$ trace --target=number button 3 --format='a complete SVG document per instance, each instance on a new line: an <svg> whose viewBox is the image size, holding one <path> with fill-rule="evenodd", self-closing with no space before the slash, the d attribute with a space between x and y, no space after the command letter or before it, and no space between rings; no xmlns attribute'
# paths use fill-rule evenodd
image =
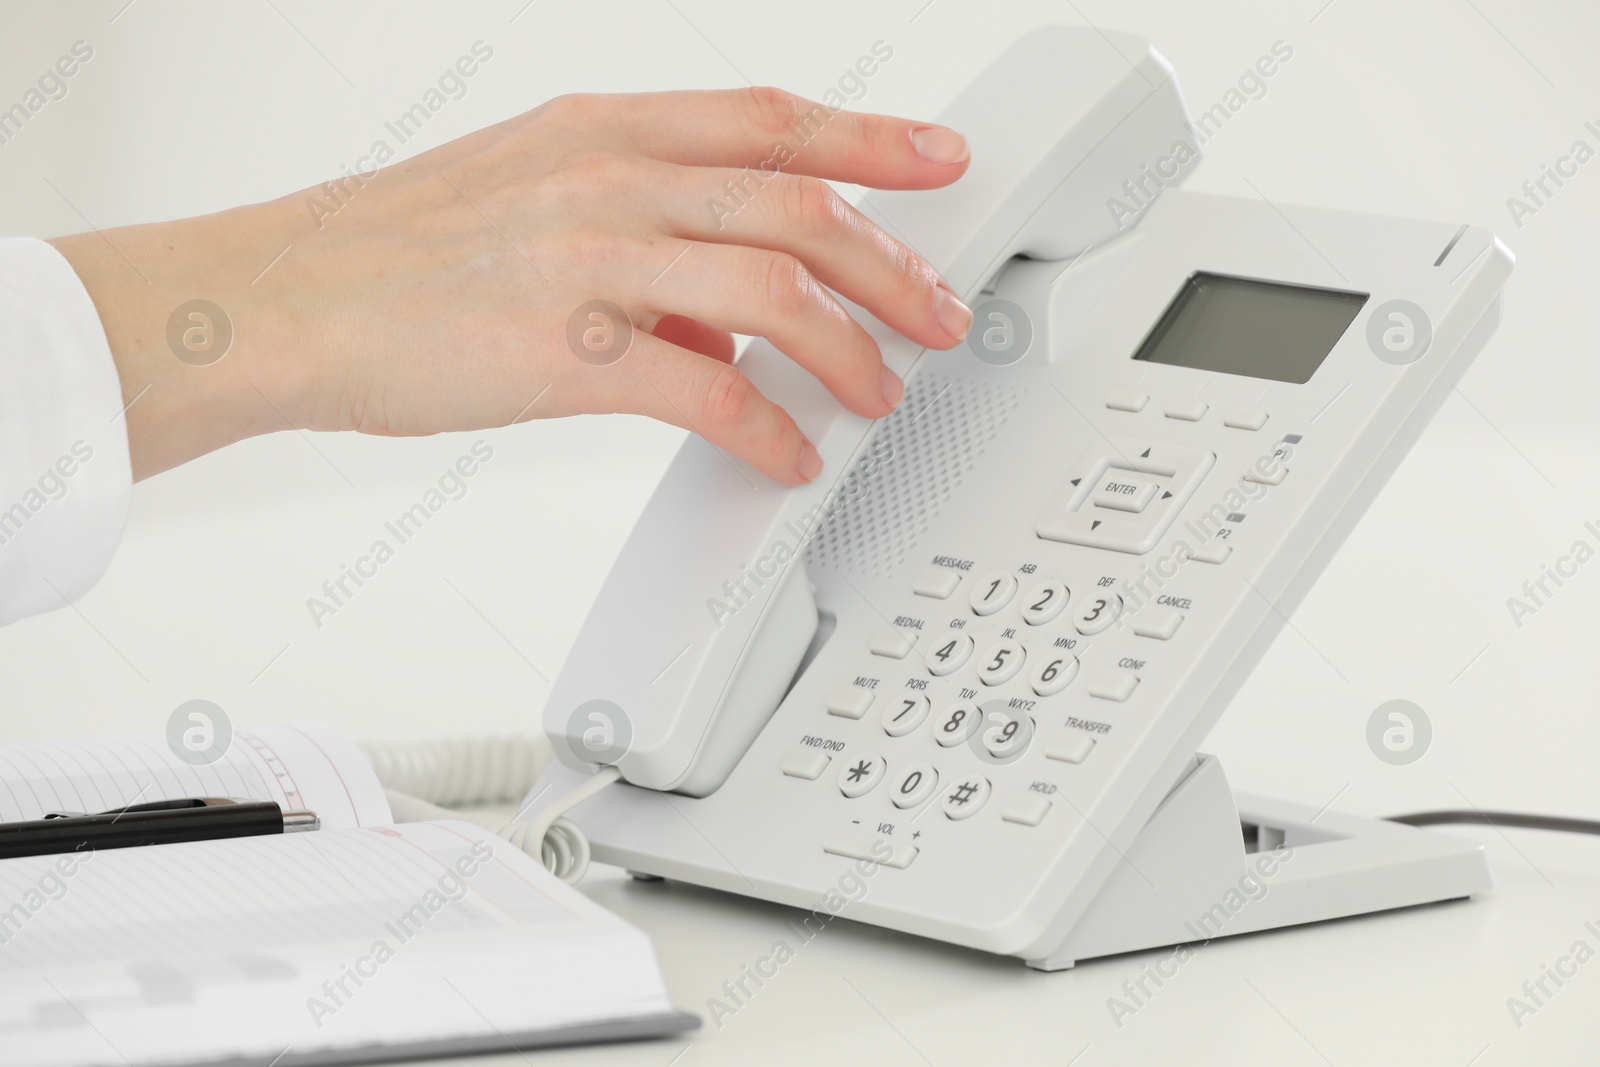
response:
<svg viewBox="0 0 1600 1067"><path fill-rule="evenodd" d="M1108 593L1090 600L1076 620L1076 628L1083 635L1090 636L1101 633L1113 624L1123 608L1122 599L1118 595Z"/></svg>

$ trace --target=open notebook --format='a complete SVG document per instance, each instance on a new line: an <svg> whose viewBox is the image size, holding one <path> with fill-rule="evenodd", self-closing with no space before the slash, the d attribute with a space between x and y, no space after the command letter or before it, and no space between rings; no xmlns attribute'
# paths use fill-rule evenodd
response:
<svg viewBox="0 0 1600 1067"><path fill-rule="evenodd" d="M313 726L277 726L238 731L226 757L205 767L178 761L159 736L0 746L0 820L33 819L52 811L99 811L142 800L201 795L250 796L318 812L322 831L0 861L0 1060L7 1064L136 1067L219 1063L274 1065L344 1064L666 1034L698 1023L671 1007L647 936L589 901L510 844L471 824L453 821L388 825L389 809L370 767L352 744Z"/></svg>

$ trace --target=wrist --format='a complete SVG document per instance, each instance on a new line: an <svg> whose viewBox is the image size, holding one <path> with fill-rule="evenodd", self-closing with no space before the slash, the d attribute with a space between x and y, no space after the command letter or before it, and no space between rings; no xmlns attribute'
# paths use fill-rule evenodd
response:
<svg viewBox="0 0 1600 1067"><path fill-rule="evenodd" d="M139 480L250 436L300 426L294 413L306 410L311 385L293 357L297 348L273 343L281 332L271 317L273 309L251 290L251 282L282 248L287 238L263 256L259 251L273 243L271 214L264 205L200 218L81 234L49 241L72 265L96 307L120 378L134 479Z"/></svg>

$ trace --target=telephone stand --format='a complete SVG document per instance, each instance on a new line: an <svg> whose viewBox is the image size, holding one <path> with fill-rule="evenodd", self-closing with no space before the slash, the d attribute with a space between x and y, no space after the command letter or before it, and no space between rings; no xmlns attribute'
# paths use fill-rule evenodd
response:
<svg viewBox="0 0 1600 1067"><path fill-rule="evenodd" d="M1490 891L1494 881L1483 846L1474 841L1375 818L1348 815L1232 791L1217 757L1201 754L1188 775L1165 798L1085 912L1049 955L1025 960L1030 967L1046 971L1070 968L1079 960L1172 945L1204 943L1210 939L1461 898Z"/></svg>

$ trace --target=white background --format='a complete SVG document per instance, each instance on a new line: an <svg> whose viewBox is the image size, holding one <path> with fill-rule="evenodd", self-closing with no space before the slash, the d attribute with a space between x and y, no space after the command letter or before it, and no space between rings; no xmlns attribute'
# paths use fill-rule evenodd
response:
<svg viewBox="0 0 1600 1067"><path fill-rule="evenodd" d="M1211 106L1279 39L1295 54L1209 144L1191 188L1302 203L1492 225L1518 256L1501 328L1209 740L1237 787L1370 814L1463 805L1600 816L1596 561L1516 628L1505 602L1581 537L1600 549L1595 420L1600 159L1590 163L1520 228L1506 206L1523 184L1600 124L1600 8L1570 0L1250 0L1111 2L580 0L376 3L12 0L0 9L0 110L11 105L78 39L96 55L0 154L0 233L46 235L189 215L278 196L334 176L480 38L495 55L408 147L429 147L564 93L777 84L817 97L879 39L894 49L858 107L929 117L1011 39L1046 21L1083 22L1146 34L1174 65L1193 112ZM241 723L310 717L367 739L531 730L587 606L680 434L635 418L594 417L411 441L287 433L251 441L136 486L126 538L107 577L75 607L0 631L0 721L7 739L162 729L177 703L204 696ZM1377 1035L1417 1033L1441 1063L1551 1061L1580 1054L1554 1037L1600 1003L1600 962L1519 1032L1503 1002L1599 915L1597 842L1484 832L1505 890L1495 910L1453 920L1432 949L1413 941L1426 918L1389 917L1215 948L1299 979L1265 1005L1243 986L1188 990L1148 1032L1291 1062L1388 1062ZM950 1062L961 1014L979 1030L993 1024L1058 1063L1098 1041L1089 1064L1152 1051L1127 1029L1113 1037L1101 1002L1137 965L1116 961L1052 981L1057 1023L1007 1016L1018 968L855 930L832 950L847 973L870 956L881 989L905 991L914 970L940 994L921 1007L855 1000L766 1006L774 1034L828 1023L855 1029L863 1062ZM496 452L469 488L319 630L305 604L481 435ZM1413 766L1387 767L1366 749L1365 722L1377 704L1399 697L1420 703L1434 722L1433 749ZM728 961L755 958L783 912L717 900ZM676 995L694 1011L737 963L707 964L693 975L667 962ZM600 898L648 924L651 909L619 884L599 883ZM702 943L653 929L664 958ZM640 1062L666 1062L672 1051L655 1045Z"/></svg>

